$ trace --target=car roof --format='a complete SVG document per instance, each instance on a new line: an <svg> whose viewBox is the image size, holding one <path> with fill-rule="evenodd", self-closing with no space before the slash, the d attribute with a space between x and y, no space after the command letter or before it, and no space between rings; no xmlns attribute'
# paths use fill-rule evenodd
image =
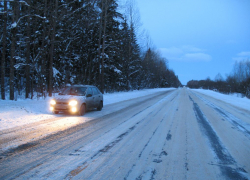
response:
<svg viewBox="0 0 250 180"><path fill-rule="evenodd" d="M97 86L89 85L72 85L70 86L68 87L95 87Z"/></svg>

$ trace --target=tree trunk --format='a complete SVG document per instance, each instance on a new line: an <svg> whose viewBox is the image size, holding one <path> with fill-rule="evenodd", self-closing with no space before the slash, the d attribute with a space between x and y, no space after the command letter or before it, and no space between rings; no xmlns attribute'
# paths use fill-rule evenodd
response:
<svg viewBox="0 0 250 180"><path fill-rule="evenodd" d="M29 15L27 18L27 29L26 46L26 65L25 69L26 79L26 91L25 98L29 98L30 90L30 35L31 37L30 28L30 6L27 7L28 11L28 15ZM27 3L30 4L30 0L28 0Z"/></svg>
<svg viewBox="0 0 250 180"><path fill-rule="evenodd" d="M55 15L51 17L52 23L53 23L52 28L53 26L51 37L50 55L49 68L49 94L50 98L52 96L53 82L53 62L54 52L55 36L56 21L57 15L58 4L58 0L55 0L55 9L53 14Z"/></svg>
<svg viewBox="0 0 250 180"><path fill-rule="evenodd" d="M46 19L44 19L43 22L43 32L42 41L42 45L41 50L42 48L41 63L41 73L40 90L41 92L43 97L45 98L45 93L46 85L45 87L46 77L46 69L45 71L47 62L46 60L47 55L47 51L45 49L46 30ZM44 12L43 16L46 17L47 17L47 0L45 0L44 3Z"/></svg>
<svg viewBox="0 0 250 180"><path fill-rule="evenodd" d="M101 92L103 92L101 85L101 69L100 71L101 63L101 57L100 59L101 55L101 47L102 31L103 27L102 29L102 22L103 16L101 13L100 19L99 34L98 49L98 55L99 65L97 69L98 69L99 81L98 81L100 88ZM103 0L102 1L102 12L103 10L103 5L104 7L103 3Z"/></svg>
<svg viewBox="0 0 250 180"><path fill-rule="evenodd" d="M6 48L6 43L7 27L7 1L4 1L4 11L5 13L3 17L3 39L2 37L3 45L2 51L1 68L1 97L4 101L5 99L5 64Z"/></svg>
<svg viewBox="0 0 250 180"><path fill-rule="evenodd" d="M15 58L14 60L15 52L16 38L16 34L17 28L15 24L16 22L17 24L17 18L18 20L16 12L18 7L17 6L18 3L14 0L13 9L12 20L13 26L11 28L11 33L12 37L11 44L11 50L10 55L11 53L10 64L10 83L9 81L10 87L10 100L14 100L14 68Z"/></svg>
<svg viewBox="0 0 250 180"><path fill-rule="evenodd" d="M104 52L105 48L106 34L106 30L107 18L108 1L107 3L108 0L105 0L104 11L104 18L103 33L103 37L102 52L101 68L101 92L104 93Z"/></svg>

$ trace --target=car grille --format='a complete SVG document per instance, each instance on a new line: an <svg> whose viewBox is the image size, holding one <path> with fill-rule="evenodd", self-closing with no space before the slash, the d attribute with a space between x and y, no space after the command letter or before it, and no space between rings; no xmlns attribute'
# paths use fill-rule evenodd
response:
<svg viewBox="0 0 250 180"><path fill-rule="evenodd" d="M57 104L60 105L58 104L68 105L68 102L56 102L56 104Z"/></svg>

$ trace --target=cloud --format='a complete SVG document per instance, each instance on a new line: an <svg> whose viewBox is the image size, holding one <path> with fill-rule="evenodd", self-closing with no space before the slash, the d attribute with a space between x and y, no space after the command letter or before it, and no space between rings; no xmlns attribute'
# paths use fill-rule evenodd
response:
<svg viewBox="0 0 250 180"><path fill-rule="evenodd" d="M234 61L240 61L250 59L250 51L245 51L238 53L237 56L232 58Z"/></svg>
<svg viewBox="0 0 250 180"><path fill-rule="evenodd" d="M244 52L238 53L238 56L245 57L250 57L250 51L248 52Z"/></svg>
<svg viewBox="0 0 250 180"><path fill-rule="evenodd" d="M192 46L188 45L187 45L183 46L182 45L182 49L187 52L201 52L205 50Z"/></svg>
<svg viewBox="0 0 250 180"><path fill-rule="evenodd" d="M188 53L183 56L182 57L183 60L186 61L209 61L211 60L211 56L207 54L203 53Z"/></svg>
<svg viewBox="0 0 250 180"><path fill-rule="evenodd" d="M188 45L185 46L177 47L164 48L160 48L158 49L164 57L171 61L177 61L194 62L204 61L203 62L211 61L212 57L204 52L205 50L192 46Z"/></svg>
<svg viewBox="0 0 250 180"><path fill-rule="evenodd" d="M174 56L178 55L183 54L183 50L179 48L173 47L169 48L159 48L159 51L164 55Z"/></svg>

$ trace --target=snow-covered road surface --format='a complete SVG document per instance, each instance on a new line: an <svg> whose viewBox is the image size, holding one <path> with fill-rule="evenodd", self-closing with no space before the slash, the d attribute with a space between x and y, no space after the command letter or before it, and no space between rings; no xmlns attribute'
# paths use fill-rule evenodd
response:
<svg viewBox="0 0 250 180"><path fill-rule="evenodd" d="M94 111L87 113L84 117L74 116L65 116L60 115L54 118L1 131L0 136L0 179L130 179L210 179L250 179L250 111L230 105L224 102L189 89L184 88L163 92L158 92L152 95L107 105L101 112Z"/></svg>

